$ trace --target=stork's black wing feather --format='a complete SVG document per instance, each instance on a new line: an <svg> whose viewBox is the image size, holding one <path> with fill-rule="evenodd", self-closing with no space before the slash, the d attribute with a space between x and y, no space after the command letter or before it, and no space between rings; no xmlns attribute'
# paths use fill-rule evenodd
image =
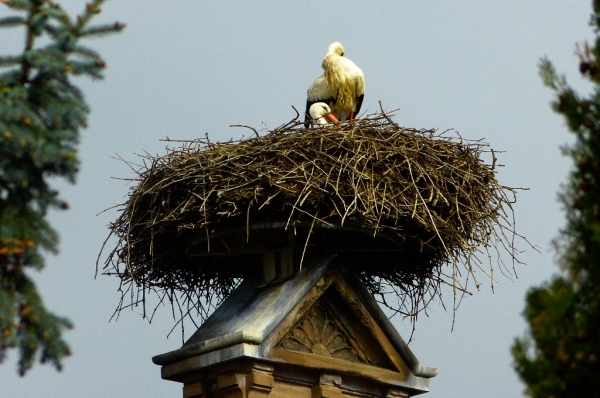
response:
<svg viewBox="0 0 600 398"><path fill-rule="evenodd" d="M364 94L362 94L358 96L356 106L355 117L359 114L363 101L364 97Z"/></svg>
<svg viewBox="0 0 600 398"><path fill-rule="evenodd" d="M311 119L309 111L311 106L318 101L311 101L307 99L306 106L305 117L304 122L304 126L305 128L309 128L311 123L312 117Z"/></svg>

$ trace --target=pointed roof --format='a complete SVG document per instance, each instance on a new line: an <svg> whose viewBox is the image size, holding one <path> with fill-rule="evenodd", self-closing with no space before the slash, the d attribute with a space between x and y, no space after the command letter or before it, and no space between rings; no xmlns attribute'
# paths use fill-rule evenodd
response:
<svg viewBox="0 0 600 398"><path fill-rule="evenodd" d="M180 349L153 357L153 363L163 366L163 378L176 379L178 373L188 368L190 359L200 357L195 366L204 367L242 356L277 362L305 364L308 356L312 367L351 373L360 372L374 379L422 392L429 391L429 379L437 374L437 369L423 366L418 360L356 275L344 266L336 255L329 255L317 259L295 276L281 283L260 287L260 280L245 280L191 337Z"/></svg>

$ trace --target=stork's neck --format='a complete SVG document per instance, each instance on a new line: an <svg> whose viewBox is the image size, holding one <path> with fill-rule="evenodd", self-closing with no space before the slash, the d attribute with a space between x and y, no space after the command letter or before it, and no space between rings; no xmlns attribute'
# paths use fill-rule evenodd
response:
<svg viewBox="0 0 600 398"><path fill-rule="evenodd" d="M336 104L338 107L351 110L353 105L352 103L355 96L353 90L353 85L349 83L347 78L339 62L342 57L336 54L332 54L325 57L322 63L325 78L329 91L335 93L336 97Z"/></svg>

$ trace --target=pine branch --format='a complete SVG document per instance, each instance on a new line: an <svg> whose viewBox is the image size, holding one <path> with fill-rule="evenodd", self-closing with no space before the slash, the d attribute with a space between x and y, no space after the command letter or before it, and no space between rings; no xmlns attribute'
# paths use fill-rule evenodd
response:
<svg viewBox="0 0 600 398"><path fill-rule="evenodd" d="M121 31L125 26L124 24L116 23L108 25L101 25L92 27L82 30L81 37L100 37L117 32Z"/></svg>
<svg viewBox="0 0 600 398"><path fill-rule="evenodd" d="M7 67L19 65L23 62L23 57L21 56L0 56L0 67Z"/></svg>
<svg viewBox="0 0 600 398"><path fill-rule="evenodd" d="M0 338L0 363L9 349L19 350L19 373L24 374L36 361L52 363L57 369L61 368L63 358L71 353L61 334L71 326L68 321L47 311L34 286L23 271L29 267L41 270L44 265L41 249L53 253L57 251L58 239L57 234L46 220L48 209L67 209L67 205L49 185L49 178L58 177L73 183L79 167L77 148L80 130L86 127L89 108L80 89L70 82L69 77L75 75L86 75L94 79L101 78L105 63L96 51L79 45L79 41L87 36L110 34L123 28L121 24L96 28L88 26L104 0L97 0L87 5L82 16L74 23L59 5L49 0L0 0L0 3L25 15L2 18L0 27L26 26L25 46L21 55L0 55L0 67L13 68L0 73L0 226ZM42 37L50 44L42 45L36 40Z"/></svg>
<svg viewBox="0 0 600 398"><path fill-rule="evenodd" d="M26 25L26 20L21 17L15 16L10 17L0 18L0 27L17 27L21 26Z"/></svg>
<svg viewBox="0 0 600 398"><path fill-rule="evenodd" d="M52 2L48 2L48 5L46 9L49 17L57 22L67 28L67 30L72 31L74 27L71 20L70 20L69 16L59 5Z"/></svg>
<svg viewBox="0 0 600 398"><path fill-rule="evenodd" d="M33 48L36 32L33 28L33 21L36 17L38 15L41 4L41 0L34 0L30 2L30 7L28 10L29 14L26 23L28 27L26 37L26 44L24 52L26 55ZM22 65L21 84L25 85L29 78L30 66L27 60L27 57L23 57ZM11 3L15 0L11 0L10 3Z"/></svg>
<svg viewBox="0 0 600 398"><path fill-rule="evenodd" d="M600 195L600 139L600 63L598 59L600 52L600 1L594 1L592 23L595 28L596 39L593 46L586 43L577 46L580 73L594 85L595 90L590 94L579 94L567 82L564 76L558 75L550 60L544 59L540 62L540 71L544 84L552 89L556 96L551 108L563 116L569 129L575 136L575 143L563 148L563 154L572 158L574 164L567 184L562 190L560 197L566 211L566 226L554 242L562 272L541 286L532 288L527 295L526 308L523 314L528 324L528 330L523 338L516 340L513 346L514 367L526 385L525 393L532 397L584 397L597 395L600 390L600 273L600 207L597 202Z"/></svg>
<svg viewBox="0 0 600 398"><path fill-rule="evenodd" d="M73 56L80 57L83 59L90 58L94 60L100 60L102 59L99 53L95 51L95 50L91 48L78 45L78 46L74 48L72 52Z"/></svg>
<svg viewBox="0 0 600 398"><path fill-rule="evenodd" d="M0 0L0 2L6 5L11 8L18 10L27 11L31 8L32 4L32 1L28 0Z"/></svg>

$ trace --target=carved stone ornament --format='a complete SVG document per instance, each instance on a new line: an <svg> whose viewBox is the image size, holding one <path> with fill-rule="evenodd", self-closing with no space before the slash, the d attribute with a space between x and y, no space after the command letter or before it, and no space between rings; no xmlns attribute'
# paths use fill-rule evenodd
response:
<svg viewBox="0 0 600 398"><path fill-rule="evenodd" d="M371 365L374 363L365 355L358 341L350 336L343 326L336 318L326 303L318 302L280 341L275 347L291 351L296 351L314 354L327 357L332 357L349 361Z"/></svg>

